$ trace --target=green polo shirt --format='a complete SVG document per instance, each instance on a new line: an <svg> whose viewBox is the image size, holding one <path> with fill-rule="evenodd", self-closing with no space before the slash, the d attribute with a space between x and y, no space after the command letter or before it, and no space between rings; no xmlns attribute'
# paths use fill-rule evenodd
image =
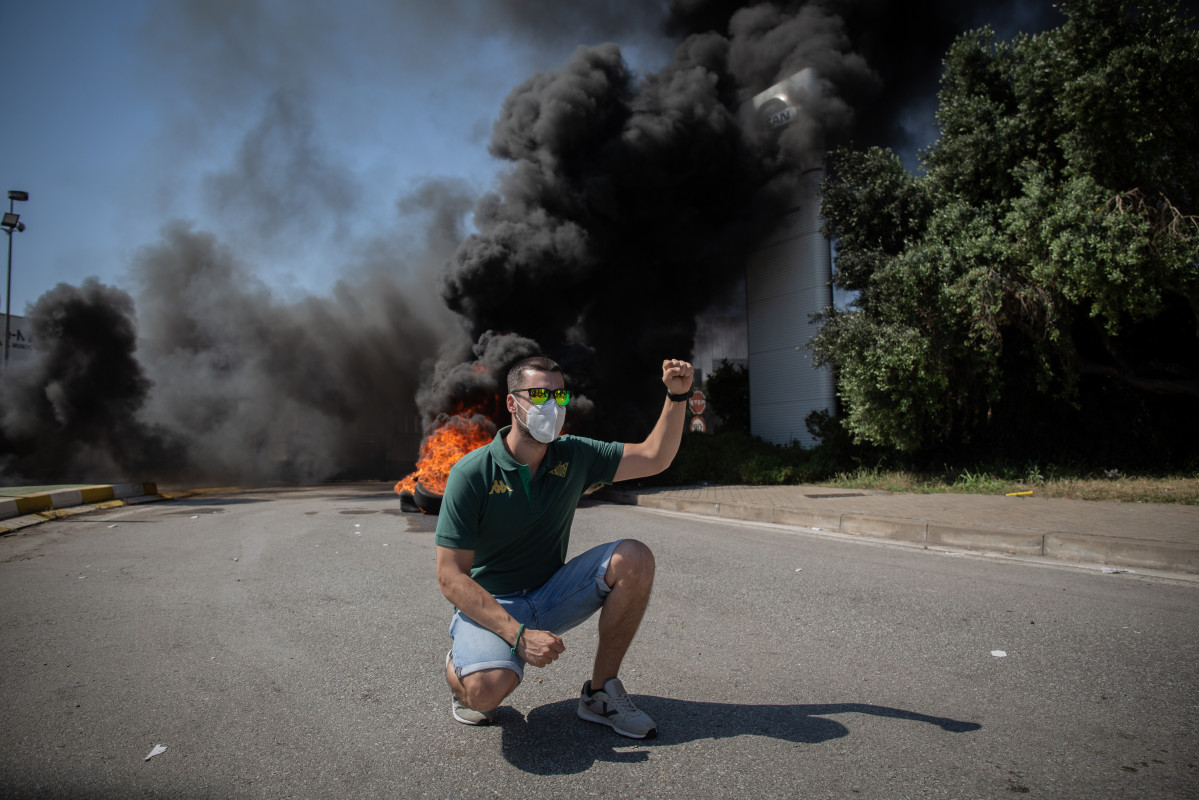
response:
<svg viewBox="0 0 1199 800"><path fill-rule="evenodd" d="M602 442L578 436L560 436L550 443L537 474L531 477L527 466L516 463L503 442L511 426L501 429L490 444L465 455L451 468L439 514L436 532L436 545L475 551L471 577L491 594L505 594L541 586L564 564L574 512L586 489L596 483L612 483L623 454L623 444Z"/></svg>

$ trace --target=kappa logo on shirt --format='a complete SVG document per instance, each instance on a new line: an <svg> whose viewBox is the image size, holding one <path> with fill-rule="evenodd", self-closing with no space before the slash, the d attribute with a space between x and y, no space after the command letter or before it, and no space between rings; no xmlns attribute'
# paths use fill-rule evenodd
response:
<svg viewBox="0 0 1199 800"><path fill-rule="evenodd" d="M566 478L569 462L560 462L555 468L549 470L549 474L562 478Z"/></svg>
<svg viewBox="0 0 1199 800"><path fill-rule="evenodd" d="M490 490L489 494L504 494L512 491L511 488L501 481L497 479L494 482Z"/></svg>

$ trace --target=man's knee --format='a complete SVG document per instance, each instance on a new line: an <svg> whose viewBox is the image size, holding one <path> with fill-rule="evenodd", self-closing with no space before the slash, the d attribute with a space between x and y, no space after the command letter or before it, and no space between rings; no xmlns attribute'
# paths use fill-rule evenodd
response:
<svg viewBox="0 0 1199 800"><path fill-rule="evenodd" d="M628 539L620 542L613 553L606 576L606 582L611 586L615 586L618 581L626 580L639 583L652 583L655 570L655 561L653 553L648 546L637 540Z"/></svg>
<svg viewBox="0 0 1199 800"><path fill-rule="evenodd" d="M496 708L519 685L519 677L514 671L502 668L477 671L458 679L463 689L463 695L460 700L473 710L484 712Z"/></svg>

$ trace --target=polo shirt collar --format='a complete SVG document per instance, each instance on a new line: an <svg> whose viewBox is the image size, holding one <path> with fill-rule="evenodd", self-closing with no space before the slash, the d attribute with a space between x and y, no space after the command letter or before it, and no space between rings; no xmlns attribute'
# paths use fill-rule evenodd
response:
<svg viewBox="0 0 1199 800"><path fill-rule="evenodd" d="M490 454L494 462L507 471L517 470L520 466L509 452L504 442L504 438L511 429L511 424L500 429L489 445Z"/></svg>
<svg viewBox="0 0 1199 800"><path fill-rule="evenodd" d="M503 441L512 426L508 425L499 430L489 445L489 452L494 462L502 469L506 471L514 471L523 468L527 469L526 465L519 464L509 452ZM547 450L546 459L550 457L550 452L554 449L559 437L555 437L554 441L550 443ZM542 467L546 465L543 460Z"/></svg>

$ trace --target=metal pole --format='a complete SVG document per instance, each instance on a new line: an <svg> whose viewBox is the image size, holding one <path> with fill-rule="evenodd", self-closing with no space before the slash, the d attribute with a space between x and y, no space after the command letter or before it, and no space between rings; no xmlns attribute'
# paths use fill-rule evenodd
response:
<svg viewBox="0 0 1199 800"><path fill-rule="evenodd" d="M5 304L6 302L5 315L3 361L3 366L5 371L7 370L9 355L10 320L11 316L11 286L13 234L14 230L9 230L7 278L6 285ZM13 201L10 199L10 213L12 209Z"/></svg>
<svg viewBox="0 0 1199 800"><path fill-rule="evenodd" d="M14 212L16 200L28 201L28 192L16 190L10 190L7 195L10 202L10 211L5 216L4 226L9 237L6 286L3 361L2 369L6 372L9 360L11 327L11 288L12 266L13 234L24 230L25 226L19 222L19 218Z"/></svg>

